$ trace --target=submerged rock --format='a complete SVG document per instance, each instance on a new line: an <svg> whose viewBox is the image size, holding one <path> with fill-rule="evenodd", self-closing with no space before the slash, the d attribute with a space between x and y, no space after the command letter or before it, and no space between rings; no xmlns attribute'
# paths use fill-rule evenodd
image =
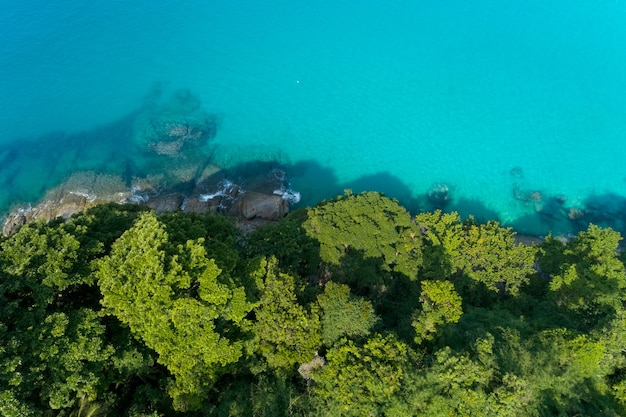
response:
<svg viewBox="0 0 626 417"><path fill-rule="evenodd" d="M581 209L575 207L571 207L568 211L568 218L571 220L577 220L583 218L585 215L585 211Z"/></svg>
<svg viewBox="0 0 626 417"><path fill-rule="evenodd" d="M214 116L206 115L203 117L183 117L167 118L157 117L150 120L143 133L144 139L147 143L147 147L159 155L171 157L176 157L181 156L182 150L194 147L200 147L215 136L217 128L217 122Z"/></svg>
<svg viewBox="0 0 626 417"><path fill-rule="evenodd" d="M522 179L524 178L524 173L523 168L519 166L514 166L509 172L509 173L513 178Z"/></svg>
<svg viewBox="0 0 626 417"><path fill-rule="evenodd" d="M433 184L427 194L428 200L435 208L442 209L449 203L450 199L450 191L449 187L445 184L441 183L436 183L438 184Z"/></svg>
<svg viewBox="0 0 626 417"><path fill-rule="evenodd" d="M150 150L160 156L175 158L180 157L190 150L201 147L214 138L217 132L218 122L217 116L202 110L199 99L186 90L179 90L173 94L169 101L164 104L151 108L137 118L137 123L135 128L134 139L142 148Z"/></svg>
<svg viewBox="0 0 626 417"><path fill-rule="evenodd" d="M525 202L541 202L543 199L543 195L541 191L537 190L530 190L522 189L519 184L515 183L513 186L512 190L514 198L517 200Z"/></svg>

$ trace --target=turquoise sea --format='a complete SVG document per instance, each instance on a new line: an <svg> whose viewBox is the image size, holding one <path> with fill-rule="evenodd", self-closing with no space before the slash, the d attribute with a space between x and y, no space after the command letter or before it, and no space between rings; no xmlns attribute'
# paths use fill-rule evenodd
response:
<svg viewBox="0 0 626 417"><path fill-rule="evenodd" d="M440 207L484 220L492 218L528 234L572 233L591 221L626 231L626 0L425 1L235 0L142 1L102 0L0 0L0 211L5 212L15 204L35 203L75 171L90 171L138 177L153 169L175 169L131 143L138 115L171 92L184 89L200 100L203 110L218 117L216 137L194 154L237 175L238 167L279 166L287 171L293 189L302 193L301 206L342 193L344 189L383 191L414 211Z"/></svg>

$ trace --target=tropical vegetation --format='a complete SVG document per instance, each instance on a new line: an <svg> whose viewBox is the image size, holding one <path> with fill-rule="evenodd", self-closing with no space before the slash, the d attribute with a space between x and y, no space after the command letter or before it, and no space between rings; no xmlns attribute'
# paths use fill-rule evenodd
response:
<svg viewBox="0 0 626 417"><path fill-rule="evenodd" d="M549 236L539 245L519 244L514 231L495 222L482 223L438 211L412 215L396 201L374 192L355 195L348 191L343 196L292 213L274 225L263 227L248 235L241 234L232 219L220 215L173 213L158 215L138 205L100 205L66 220L31 222L0 242L0 415L5 416L452 416L626 416L626 271L618 232L593 225L567 242Z"/></svg>

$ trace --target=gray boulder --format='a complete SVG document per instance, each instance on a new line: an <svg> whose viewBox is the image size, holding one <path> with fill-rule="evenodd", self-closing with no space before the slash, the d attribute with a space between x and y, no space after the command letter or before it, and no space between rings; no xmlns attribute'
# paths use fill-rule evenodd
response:
<svg viewBox="0 0 626 417"><path fill-rule="evenodd" d="M231 209L237 211L240 215L249 220L255 218L259 218L267 220L278 220L286 215L289 211L289 203L279 195L259 193L252 191L248 191L241 196ZM232 213L232 215L237 215L237 213Z"/></svg>

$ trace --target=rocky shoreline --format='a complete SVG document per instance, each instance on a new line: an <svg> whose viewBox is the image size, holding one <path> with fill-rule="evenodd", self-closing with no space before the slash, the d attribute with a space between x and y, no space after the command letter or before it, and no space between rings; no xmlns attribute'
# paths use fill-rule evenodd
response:
<svg viewBox="0 0 626 417"><path fill-rule="evenodd" d="M216 135L220 122L220 116L202 110L200 100L187 90L178 90L161 100L161 89L157 88L152 99L118 126L115 124L93 136L111 141L111 153L90 159L109 162L91 170L74 168L85 164L86 142L81 135L50 141L49 151L73 148L75 156L71 163L61 164L54 158L48 159L50 172L67 174L54 176L55 181L42 174L28 179L35 189L48 189L52 183L60 184L49 190L37 205L13 208L6 217L2 230L4 237L13 234L20 226L37 219L51 220L60 217L67 219L76 213L102 203L129 203L147 206L160 213L180 210L193 213L218 212L237 218L243 230L250 230L252 224L278 220L289 212L290 204L299 202L299 193L290 190L285 171L274 164L254 164L235 168L229 173L215 165L206 146ZM1 157L12 163L17 172L22 172L19 166L41 165L41 160L31 161L24 146L4 151L9 156Z"/></svg>
<svg viewBox="0 0 626 417"><path fill-rule="evenodd" d="M49 221L60 217L67 220L74 214L85 210L98 204L111 203L144 205L159 213L181 211L188 213L218 213L235 218L237 227L246 234L266 225L274 223L289 213L292 203L297 203L298 194L288 188L286 173L279 169L273 169L265 175L261 175L251 180L253 189L246 189L220 175L218 168L211 168L212 175L197 184L189 191L178 191L173 188L164 188L145 179L135 180L129 188L120 177L84 172L74 174L63 184L49 191L39 204L33 207L18 208L9 213L2 229L2 235L6 237L16 232L18 228L27 223L39 219ZM531 245L543 243L543 237L520 234L516 234L516 242Z"/></svg>
<svg viewBox="0 0 626 417"><path fill-rule="evenodd" d="M207 179L182 192L174 187L168 189L144 179L134 181L130 187L125 184L120 177L84 172L74 174L64 183L48 192L41 202L35 206L23 207L12 210L7 216L2 229L3 236L9 236L16 232L18 228L27 223L39 219L52 220L59 217L68 219L74 214L103 203L136 204L151 208L158 213L180 211L191 213L215 212L236 218L239 228L246 233L260 226L279 220L289 212L291 203L297 202L299 195L287 188L285 172L275 168L266 175L253 180L254 189L247 189L225 178L219 179Z"/></svg>

